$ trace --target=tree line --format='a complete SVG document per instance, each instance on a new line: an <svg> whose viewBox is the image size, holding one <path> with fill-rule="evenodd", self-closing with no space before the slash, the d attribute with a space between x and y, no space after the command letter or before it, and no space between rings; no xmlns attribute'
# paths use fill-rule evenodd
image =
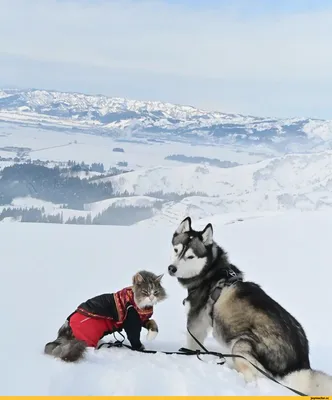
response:
<svg viewBox="0 0 332 400"><path fill-rule="evenodd" d="M4 208L0 214L0 222L6 218L12 218L21 222L40 223L74 224L87 225L124 225L128 226L153 216L157 208L154 206L159 206L159 204L153 204L149 207L133 206L129 206L119 207L112 205L92 218L90 212L85 216L75 216L65 219L62 211L55 214L46 214L44 207L40 208L33 207L27 208Z"/></svg>

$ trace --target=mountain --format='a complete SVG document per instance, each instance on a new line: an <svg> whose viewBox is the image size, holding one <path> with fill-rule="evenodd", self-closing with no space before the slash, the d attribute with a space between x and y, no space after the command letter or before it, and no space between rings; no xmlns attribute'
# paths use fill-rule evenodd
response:
<svg viewBox="0 0 332 400"><path fill-rule="evenodd" d="M0 212L7 208L21 209L35 207L44 208L47 215L56 216L61 214L64 222L75 217L94 218L108 209L114 218L120 215L120 224L127 225L138 223L150 226L162 223L174 225L188 214L197 220L219 214L225 216L227 223L259 216L267 213L276 214L291 210L302 211L332 209L332 151L307 154L291 154L254 163L227 168L221 168L200 164L181 166L160 165L155 167L142 168L112 176L94 177L93 184L111 182L115 197L84 204L84 208L79 210L68 207L63 208L61 203L47 201L34 192L29 194L34 198L19 196L7 204L0 206ZM64 194L63 202L65 205L67 198Z"/></svg>
<svg viewBox="0 0 332 400"><path fill-rule="evenodd" d="M120 193L126 193L137 196L151 196L170 200L164 204L160 214L154 218L157 222L161 219L174 223L186 215L192 215L196 218L203 218L207 216L222 213L243 213L278 212L292 209L299 210L318 210L332 208L332 150L319 153L305 154L291 154L255 163L229 168L220 168L201 165L194 165L175 167L160 166L152 168L142 169L111 177L99 179L102 181L111 181L114 191Z"/></svg>
<svg viewBox="0 0 332 400"><path fill-rule="evenodd" d="M205 111L193 107L153 101L139 101L95 95L90 95L31 89L26 90L14 89L2 89L0 93L0 121L47 127L51 129L74 129L92 134L107 135L124 139L133 138L145 139L152 141L186 141L192 143L222 143L242 145L266 145L283 151L306 150L329 148L332 141L332 121L305 118L277 119Z"/></svg>

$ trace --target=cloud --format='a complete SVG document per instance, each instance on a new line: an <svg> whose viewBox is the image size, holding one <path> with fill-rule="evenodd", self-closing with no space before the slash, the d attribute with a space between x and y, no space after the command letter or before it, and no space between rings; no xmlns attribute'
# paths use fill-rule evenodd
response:
<svg viewBox="0 0 332 400"><path fill-rule="evenodd" d="M158 82L160 99L181 102L185 97L174 87L175 92L171 95L166 87L172 82L186 82L201 88L197 91L191 89L192 96L190 103L211 108L224 108L253 113L272 112L288 114L282 102L291 100L291 108L298 113L302 108L305 112L316 108L319 113L321 99L332 101L325 89L328 85L330 93L332 78L332 54L330 50L332 39L332 10L289 13L251 13L248 17L233 5L237 2L215 3L208 7L193 7L188 3L181 4L155 0L151 1L106 1L0 0L2 21L0 25L0 50L8 57L22 57L40 65L42 75L48 73L42 65L74 65L84 70L93 69L104 71L104 77L113 73L123 79L126 75L128 82L141 78L149 86L148 81ZM217 100L216 83L220 92L226 89L230 99ZM272 107L269 111L264 96L272 97ZM211 88L212 96L203 88L204 82ZM289 93L287 100L287 87L296 93ZM128 87L124 86L124 97L128 92ZM150 94L155 98L159 94L155 92ZM114 75L110 80L116 81ZM257 88L256 96L253 88Z"/></svg>

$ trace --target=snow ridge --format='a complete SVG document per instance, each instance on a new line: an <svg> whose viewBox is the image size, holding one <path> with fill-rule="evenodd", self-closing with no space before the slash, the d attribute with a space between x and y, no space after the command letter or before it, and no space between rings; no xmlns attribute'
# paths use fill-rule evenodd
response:
<svg viewBox="0 0 332 400"><path fill-rule="evenodd" d="M193 165L176 167L160 166L152 168L142 169L108 178L101 179L101 181L111 181L114 189L119 193L127 192L132 195L141 196L152 196L177 194L183 196L182 200L166 203L161 210L161 214L154 218L159 221L161 217L173 223L187 214L194 215L196 219L219 213L278 212L294 209L302 211L309 210L329 209L332 205L331 189L332 185L332 150L318 153L306 154L292 154L255 163L229 168L220 168L203 165Z"/></svg>
<svg viewBox="0 0 332 400"><path fill-rule="evenodd" d="M221 141L231 143L254 144L267 143L274 147L289 146L295 143L299 146L304 146L310 144L310 148L325 141L330 141L332 137L332 121L302 118L279 119L258 117L207 111L186 105L180 105L155 101L142 101L99 95L91 95L32 89L25 90L13 89L2 89L0 93L0 120L33 125L46 125L68 128L75 128L83 131L89 129L89 133L106 134L113 136L131 136L147 138L188 141L197 140L210 142Z"/></svg>

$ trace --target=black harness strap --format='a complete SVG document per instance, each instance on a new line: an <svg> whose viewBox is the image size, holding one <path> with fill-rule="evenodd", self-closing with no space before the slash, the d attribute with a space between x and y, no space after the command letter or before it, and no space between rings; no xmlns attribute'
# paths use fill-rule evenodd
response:
<svg viewBox="0 0 332 400"><path fill-rule="evenodd" d="M219 281L217 284L210 293L210 297L213 301L215 303L218 299L220 296L221 292L224 287L230 286L234 284L243 280L242 278L238 276L232 271L231 270L230 276L231 277L226 279L228 280L221 280L219 284Z"/></svg>

